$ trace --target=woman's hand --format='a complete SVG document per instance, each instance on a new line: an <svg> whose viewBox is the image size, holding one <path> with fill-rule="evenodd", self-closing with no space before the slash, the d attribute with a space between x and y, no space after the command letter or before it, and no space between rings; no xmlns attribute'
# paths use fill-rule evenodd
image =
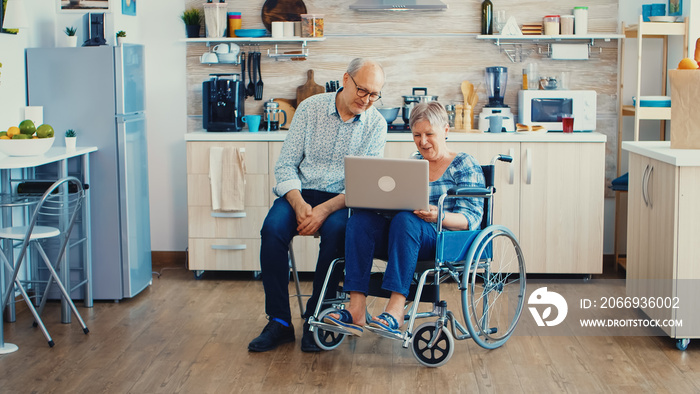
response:
<svg viewBox="0 0 700 394"><path fill-rule="evenodd" d="M422 210L417 210L413 211L414 214L423 220L427 222L431 222L435 223L437 222L437 218L438 212L437 206L430 205L428 211Z"/></svg>

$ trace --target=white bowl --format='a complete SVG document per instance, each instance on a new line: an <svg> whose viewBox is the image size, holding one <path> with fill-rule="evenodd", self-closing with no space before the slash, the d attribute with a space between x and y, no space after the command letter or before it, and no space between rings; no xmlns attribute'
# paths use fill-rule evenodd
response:
<svg viewBox="0 0 700 394"><path fill-rule="evenodd" d="M675 22L677 19L677 17L673 16L650 16L649 19L652 22Z"/></svg>
<svg viewBox="0 0 700 394"><path fill-rule="evenodd" d="M24 139L0 139L0 152L1 152L9 156L37 156L42 155L50 149L54 142L55 138Z"/></svg>

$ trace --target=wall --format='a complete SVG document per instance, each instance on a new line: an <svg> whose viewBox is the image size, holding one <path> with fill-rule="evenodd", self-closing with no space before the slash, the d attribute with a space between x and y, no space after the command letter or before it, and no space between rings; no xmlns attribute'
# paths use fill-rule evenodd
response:
<svg viewBox="0 0 700 394"><path fill-rule="evenodd" d="M110 0L110 10L105 17L105 34L108 45L114 45L116 31L123 30L127 32L127 42L146 44L146 49L147 97L149 170L152 246L154 250L185 250L187 241L185 182L185 145L182 137L186 130L185 77L185 45L178 40L184 37L184 28L179 16L184 9L184 3L164 0L138 0L137 5L137 16L121 15L121 0ZM26 103L24 49L32 47L51 47L63 45L65 26L74 26L78 28L77 33L79 44L87 39L84 12L74 12L58 11L56 0L24 0L31 27L20 31L18 35L0 34L0 60L3 64L0 79L0 129L4 129L21 121L22 109Z"/></svg>

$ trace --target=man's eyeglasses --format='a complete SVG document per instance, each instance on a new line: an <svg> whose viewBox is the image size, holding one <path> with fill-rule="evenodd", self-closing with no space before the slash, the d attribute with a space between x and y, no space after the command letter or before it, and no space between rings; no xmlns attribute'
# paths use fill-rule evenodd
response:
<svg viewBox="0 0 700 394"><path fill-rule="evenodd" d="M369 96L369 101L374 102L380 99L382 94L378 93L374 92L374 93L367 90L359 87L352 76L349 75L356 87L356 92L358 97L363 98Z"/></svg>

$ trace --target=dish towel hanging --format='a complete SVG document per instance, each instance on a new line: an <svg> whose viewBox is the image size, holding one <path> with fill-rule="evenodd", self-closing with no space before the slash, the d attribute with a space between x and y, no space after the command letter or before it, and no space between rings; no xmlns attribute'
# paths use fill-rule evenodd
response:
<svg viewBox="0 0 700 394"><path fill-rule="evenodd" d="M210 178L212 202L212 209L216 211L236 211L244 209L245 191L245 172L246 172L244 148L228 147L212 147L209 152L210 164L209 178Z"/></svg>

